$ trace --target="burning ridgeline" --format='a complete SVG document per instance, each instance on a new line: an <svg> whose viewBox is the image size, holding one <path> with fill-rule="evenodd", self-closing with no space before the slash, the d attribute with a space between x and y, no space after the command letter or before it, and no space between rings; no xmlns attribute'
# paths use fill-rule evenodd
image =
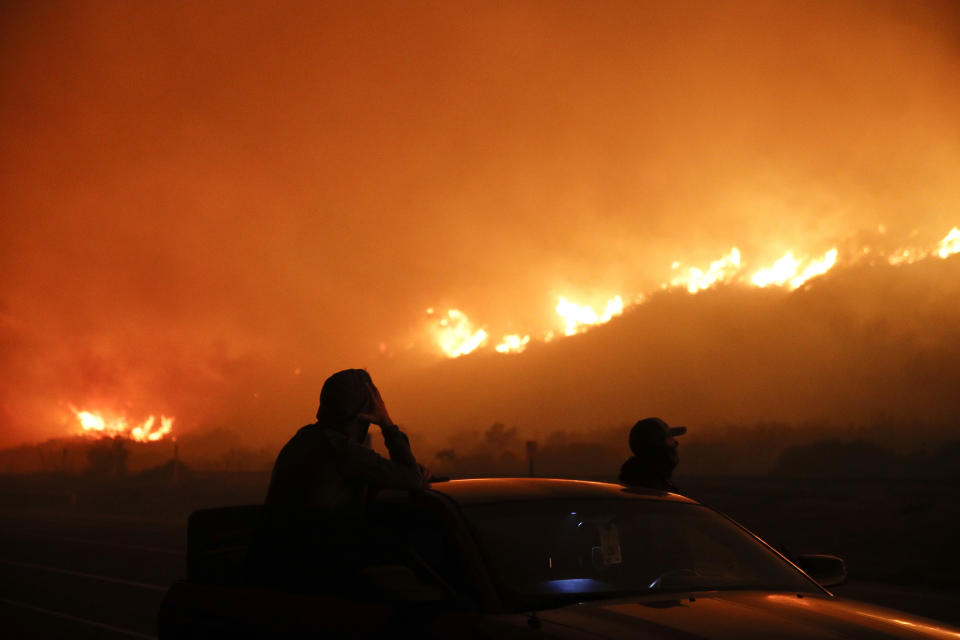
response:
<svg viewBox="0 0 960 640"><path fill-rule="evenodd" d="M933 247L901 247L888 251L870 246L862 246L842 254L836 245L820 255L789 251L768 266L760 268L751 267L736 246L731 251L703 268L692 266L684 268L678 260L671 267L678 274L660 285L660 289L684 289L693 295L722 284L739 284L758 288L775 287L796 290L812 279L825 274L841 262L852 265L864 259L876 259L894 266L910 264L930 258L945 259L960 252L960 227L954 227ZM452 309L440 314L430 307L426 312L434 321L431 328L435 342L444 355L454 358L469 354L487 345L490 335L486 327L477 325L460 309ZM647 296L639 293L630 303L619 294L608 299L599 313L593 307L576 303L563 296L559 297L555 310L562 325L559 331L549 330L543 336L544 343L553 340L557 335L572 336L609 321L622 313L627 305L645 303ZM499 353L508 354L524 352L531 342L530 334L512 334L504 336L494 348ZM882 226L878 232L882 235L887 232Z"/></svg>

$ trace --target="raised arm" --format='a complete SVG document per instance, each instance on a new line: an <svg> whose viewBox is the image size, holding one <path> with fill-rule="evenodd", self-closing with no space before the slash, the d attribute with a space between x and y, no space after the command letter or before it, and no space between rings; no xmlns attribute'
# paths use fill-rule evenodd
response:
<svg viewBox="0 0 960 640"><path fill-rule="evenodd" d="M366 447L357 446L364 451L354 451L351 447L350 464L354 469L343 469L345 474L359 473L368 478L371 483L384 487L397 488L420 487L425 485L430 476L429 471L417 463L410 447L408 438L391 419L384 402L375 386L369 386L371 400L369 410L357 416L380 427L390 459L385 459Z"/></svg>
<svg viewBox="0 0 960 640"><path fill-rule="evenodd" d="M371 449L359 443L351 442L347 443L348 449L340 462L340 471L347 477L360 478L379 488L419 488L425 486L430 473L418 464L411 450L406 436L395 424L387 427L381 427L385 443L390 455L390 459L384 458Z"/></svg>

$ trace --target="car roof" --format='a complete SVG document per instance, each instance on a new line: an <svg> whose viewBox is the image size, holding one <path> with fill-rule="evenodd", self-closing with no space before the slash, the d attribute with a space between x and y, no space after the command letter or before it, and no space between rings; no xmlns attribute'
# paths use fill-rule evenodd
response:
<svg viewBox="0 0 960 640"><path fill-rule="evenodd" d="M636 487L628 487L618 484L582 480L545 478L474 478L453 480L431 484L429 489L443 494L463 505L530 500L557 499L632 499L653 500L697 504L696 501L677 494Z"/></svg>

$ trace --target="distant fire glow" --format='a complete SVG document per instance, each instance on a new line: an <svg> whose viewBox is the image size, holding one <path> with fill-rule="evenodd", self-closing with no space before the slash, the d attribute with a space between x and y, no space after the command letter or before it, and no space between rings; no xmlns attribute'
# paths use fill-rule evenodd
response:
<svg viewBox="0 0 960 640"><path fill-rule="evenodd" d="M759 287L764 287L772 285L789 287L791 289L796 289L812 278L824 274L835 265L838 253L835 248L828 251L821 259L795 259L790 252L778 260L769 268L758 271L751 278L751 283Z"/></svg>
<svg viewBox="0 0 960 640"><path fill-rule="evenodd" d="M564 334L570 336L584 331L591 326L608 322L611 318L622 313L624 307L622 297L618 295L608 301L602 314L598 314L590 306L582 306L569 301L565 297L560 297L555 311L564 321Z"/></svg>
<svg viewBox="0 0 960 640"><path fill-rule="evenodd" d="M888 258L889 263L893 265L909 264L935 256L945 259L952 255L960 253L960 227L954 227L949 231L945 237L941 239L936 248L931 248L925 249L913 247L902 248L891 254Z"/></svg>
<svg viewBox="0 0 960 640"><path fill-rule="evenodd" d="M718 282L726 281L740 270L741 264L741 256L739 250L734 246L729 254L716 261L712 262L705 271L695 267L689 268L688 274L684 276L678 276L670 281L670 287L685 287L691 294L705 290L713 286ZM680 262L673 262L674 268L679 268Z"/></svg>
<svg viewBox="0 0 960 640"><path fill-rule="evenodd" d="M450 357L456 357L470 353L487 342L488 334L484 329L475 327L466 314L456 309L451 309L437 321L436 333L438 344L445 354ZM427 313L433 316L433 309L428 309Z"/></svg>
<svg viewBox="0 0 960 640"><path fill-rule="evenodd" d="M81 427L80 434L85 435L90 435L106 437L123 437L139 442L153 442L161 440L172 432L174 418L165 416L159 417L159 425L156 417L152 415L141 422L133 425L123 416L111 418L105 418L102 413L73 409L74 413Z"/></svg>
<svg viewBox="0 0 960 640"><path fill-rule="evenodd" d="M838 264L840 253L835 246L821 255L789 251L768 266L760 268L752 267L744 259L739 249L734 246L731 251L703 268L692 266L683 268L681 261L672 262L671 269L680 271L678 275L661 285L661 289L684 289L691 294L697 294L722 284L735 284L762 288L777 287L795 290L817 277L824 275ZM548 330L542 340L548 342L558 335L572 336L606 323L623 312L625 307L622 296L617 295L608 300L601 313L589 306L579 304L561 296L555 308L560 324L559 330ZM436 342L447 356L456 357L473 352L485 344L488 336L486 329L477 327L459 310L451 309L440 320L435 328ZM934 257L945 258L960 253L960 227L954 227L933 248L904 247L888 253L878 251L871 247L863 247L853 255L846 257L846 264L852 264L863 256L879 255L893 266L908 264ZM507 354L524 352L530 341L529 335L514 334L505 336L494 348L498 352ZM642 304L646 297L639 294L632 304ZM885 228L881 225L880 232L885 234Z"/></svg>
<svg viewBox="0 0 960 640"><path fill-rule="evenodd" d="M954 227L940 243L937 253L941 258L946 258L949 256L960 252L960 228Z"/></svg>
<svg viewBox="0 0 960 640"><path fill-rule="evenodd" d="M520 353L525 350L530 341L530 335L521 336L516 334L512 335L504 336L503 341L495 347L497 352L504 353Z"/></svg>

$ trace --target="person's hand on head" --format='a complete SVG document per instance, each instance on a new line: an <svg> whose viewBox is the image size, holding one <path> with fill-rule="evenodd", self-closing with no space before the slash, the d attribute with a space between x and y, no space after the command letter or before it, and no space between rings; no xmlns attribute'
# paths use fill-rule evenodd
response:
<svg viewBox="0 0 960 640"><path fill-rule="evenodd" d="M384 402L377 389L373 386L368 384L370 396L367 408L358 415L359 418L381 427L381 429L395 426L387 410Z"/></svg>

